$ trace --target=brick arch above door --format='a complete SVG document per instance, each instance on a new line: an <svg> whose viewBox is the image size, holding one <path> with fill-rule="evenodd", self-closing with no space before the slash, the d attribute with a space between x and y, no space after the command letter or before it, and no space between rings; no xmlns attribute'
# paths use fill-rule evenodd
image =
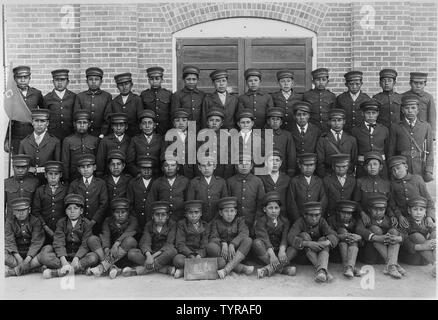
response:
<svg viewBox="0 0 438 320"><path fill-rule="evenodd" d="M296 2L262 3L235 3L198 3L195 5L191 3L171 3L163 5L161 9L172 32L176 32L185 28L201 23L213 20L237 17L248 17L263 18L282 21L296 25L310 30L317 33L326 15L330 8L328 5L321 3L300 3Z"/></svg>

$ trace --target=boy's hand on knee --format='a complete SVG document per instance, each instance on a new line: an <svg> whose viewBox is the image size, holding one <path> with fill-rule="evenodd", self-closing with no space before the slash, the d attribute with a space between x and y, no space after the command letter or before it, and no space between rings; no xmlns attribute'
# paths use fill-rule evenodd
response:
<svg viewBox="0 0 438 320"><path fill-rule="evenodd" d="M279 261L279 260L275 254L271 256L270 257L270 263L274 268L278 266L280 262Z"/></svg>
<svg viewBox="0 0 438 320"><path fill-rule="evenodd" d="M229 260L232 260L234 258L235 254L235 248L233 244L229 244L228 249L229 256Z"/></svg>
<svg viewBox="0 0 438 320"><path fill-rule="evenodd" d="M325 248L319 243L314 241L310 241L307 246L310 250L314 251L319 252L323 249Z"/></svg>
<svg viewBox="0 0 438 320"><path fill-rule="evenodd" d="M146 255L145 266L147 270L152 270L154 266L154 259L152 255L148 252Z"/></svg>
<svg viewBox="0 0 438 320"><path fill-rule="evenodd" d="M287 261L287 256L284 250L280 249L278 254L278 258L281 263L286 263Z"/></svg>
<svg viewBox="0 0 438 320"><path fill-rule="evenodd" d="M228 247L227 243L223 242L225 243L222 243L221 255L223 259L228 260Z"/></svg>

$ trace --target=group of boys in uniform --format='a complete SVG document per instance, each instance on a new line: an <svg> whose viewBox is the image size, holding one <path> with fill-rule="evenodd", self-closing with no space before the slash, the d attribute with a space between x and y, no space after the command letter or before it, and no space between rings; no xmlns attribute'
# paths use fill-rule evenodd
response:
<svg viewBox="0 0 438 320"><path fill-rule="evenodd" d="M160 66L146 69L150 86L139 95L132 92L133 82L131 73L118 74L114 78L120 94L116 97L100 89L104 72L94 66L86 70L87 91L76 94L67 89L69 69L52 71L54 90L43 97L40 91L30 86L30 67L14 67L14 78L26 104L32 113L32 124L11 120L11 137L6 137L5 150L12 153L13 176L5 180L5 260L7 277L35 271L43 272L44 278L63 276L71 272L110 277L141 275L158 272L182 278L186 259L210 257L217 258L219 278L224 278L233 271L250 275L255 267L244 263L249 257L264 265L256 270L259 278L278 273L294 276L297 272L293 262L309 262L315 266L315 282L326 282L334 279L328 268L329 259L342 262L346 279L362 275L356 264L357 256L363 263L385 263L384 273L398 280L407 274L397 259L413 264L431 264L435 276L435 207L426 186L433 178L435 123L435 107L433 97L424 90L428 74L416 72L410 74L410 90L402 94L394 92L398 72L386 68L379 73L382 91L371 98L361 90L363 73L351 70L344 75L347 91L337 96L328 90L329 72L325 67L312 71L314 88L304 93L294 91L294 74L290 69L276 72L280 91L270 94L260 91L262 76L261 70L250 68L244 74L248 90L239 96L228 92L228 70L216 70L210 73L215 92L205 93L197 88L200 72L196 66L185 66L183 70L184 88L174 93L162 87L164 70ZM197 133L207 132L213 143L206 152L198 139L193 149L190 132L193 123ZM265 151L263 163L255 163L255 153ZM173 142L181 146L176 153L168 151ZM239 152L233 161L229 150L237 146ZM237 144L231 142L232 128L238 137ZM272 148L265 148L264 140L273 139ZM268 170L261 175L256 175L261 165ZM187 160L191 157L197 159L196 164Z"/></svg>

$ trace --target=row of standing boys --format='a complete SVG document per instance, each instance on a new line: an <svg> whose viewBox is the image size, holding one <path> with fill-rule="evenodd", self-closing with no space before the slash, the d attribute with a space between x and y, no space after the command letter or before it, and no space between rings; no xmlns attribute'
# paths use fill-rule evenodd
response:
<svg viewBox="0 0 438 320"><path fill-rule="evenodd" d="M256 225L266 217L266 226L278 226L280 219L292 224L289 233L301 223L303 231L314 228L342 211L355 212L355 218L369 229L373 220L372 203L384 203L392 227L407 230L413 226L409 204L411 200L424 209L424 216L418 221L425 231L421 244L411 244L409 254L419 252L420 257L430 263L421 253L434 250L434 206L424 182L433 179L432 127L434 110L433 99L423 91L416 90L418 82L425 84L425 74L411 73L412 91L402 96L392 92L397 74L395 70L385 69L380 73L383 92L360 103L362 74L355 70L345 75L348 92L336 97L325 88L328 81L328 70L322 68L312 72L315 88L301 95L293 91L293 72L286 70L278 72L277 76L281 90L271 95L259 91L261 72L254 69L247 69L245 76L249 90L239 98L226 92L228 73L224 70L216 70L210 75L217 91L206 96L196 88L200 70L192 66L184 68L183 75L186 86L174 95L160 87L164 71L158 67L147 69L151 88L143 92L140 98L131 92L132 82L130 73L115 76L120 95L103 107L100 130L96 129L98 108L95 96L105 94L99 88L104 73L98 68L86 69L89 91L76 95L73 109L81 94L89 102L87 107L73 111L70 104L70 121L64 113L68 106L63 104L71 92L66 89L68 70L53 71L55 88L51 94L58 103L43 102L42 108L32 108L32 132L19 141L19 154L13 157L14 176L5 181L5 195L12 231L31 230L29 216L25 229L18 221L12 204L32 206L32 217L37 216L47 242L42 253L44 264L33 253L20 258L13 250L14 261L11 273L19 273L38 263L52 266L44 273L49 276L66 274L68 265L77 271L100 262L98 266L90 269L88 273L100 274L107 271L116 276L122 272L115 264L120 252L129 258L129 252L142 242L141 231L146 231L148 222L153 234L162 229L155 217L155 206L167 207L168 221L187 221L190 227L204 222L189 219L191 206L198 207L206 226L194 228L200 234L222 219L226 229L247 229L248 237L216 241L215 249L204 245L200 255L194 251L181 249L184 257L202 256L210 251L221 257L219 275L223 279L232 269L250 274L252 269L241 262L252 246L266 266L258 271L259 277L279 270L291 275L296 272L289 262L295 257L292 249L304 249L309 260L317 266L315 277L316 281L327 281L332 277L327 269L328 253L342 237L309 233L310 239L301 234L286 237L274 248L260 249ZM256 148L251 142L258 133L254 128L272 129L274 133L274 151L265 159L270 174L257 177L252 174L253 162L241 155L237 165L217 164L217 158L210 156L200 160L198 165L179 164L164 152L169 144L157 131L166 132L171 123L178 132L175 137L187 145L188 120L195 120L199 125L213 130L239 128L239 149ZM57 258L68 256L49 244L58 232L72 233L76 225L68 215L71 205L85 217L79 226L91 225L91 240L70 238L83 249L72 264ZM405 272L397 262L384 255L382 247L402 243L404 231L397 234L388 228L382 233L372 232L359 240L373 243L374 253L379 252L387 265L386 272L396 278ZM162 250L148 250L138 248L145 259L139 270L126 267L125 276L157 269L180 277L184 258L174 258L175 267L153 269L154 261L163 254ZM21 77L30 79L30 68L18 66L14 71L19 89ZM342 255L346 278L360 273ZM105 230L110 233L117 230L122 238L103 243ZM270 220L268 212L269 203L278 203L279 215ZM53 130L67 130L70 122L76 133L57 136ZM117 220L116 210L133 212L128 218ZM233 195L229 205L222 208L219 199ZM384 124L384 114L401 119L397 124L391 120ZM126 237L127 220L137 220L129 230L131 237ZM15 127L27 124L12 123L12 145L14 149ZM309 218L315 210L320 216L316 224ZM239 217L226 219L228 211L235 211ZM356 205L341 203L337 200L354 200ZM28 87L24 95L26 103L32 89ZM103 137L105 126L114 132ZM389 79L393 81L391 90L387 90ZM343 205L354 209L340 210ZM388 174L394 175L390 183ZM153 108L147 105L148 98ZM424 107L426 97L429 104Z"/></svg>

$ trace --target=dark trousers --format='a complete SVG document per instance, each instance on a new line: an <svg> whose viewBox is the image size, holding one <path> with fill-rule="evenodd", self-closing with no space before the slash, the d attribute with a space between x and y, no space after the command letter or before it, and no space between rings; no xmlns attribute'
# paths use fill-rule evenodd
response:
<svg viewBox="0 0 438 320"><path fill-rule="evenodd" d="M164 248L159 256L155 257L154 266L154 270L158 270L165 266L170 265L170 264L177 253L177 250L173 246L169 246ZM128 250L128 260L132 262L138 266L143 266L146 260L146 256L142 253L140 249L136 248Z"/></svg>
<svg viewBox="0 0 438 320"><path fill-rule="evenodd" d="M263 263L265 264L269 264L270 262L269 256L267 251L268 249L265 244L263 240L257 238L253 241L252 246L252 251L254 256ZM292 258L291 256L291 252L290 250L285 252L289 263ZM274 253L278 255L279 248L273 248L274 252Z"/></svg>
<svg viewBox="0 0 438 320"><path fill-rule="evenodd" d="M39 258L40 263L46 266L51 269L57 269L62 267L61 261L59 257L57 257L52 246L51 245L47 245L41 249L41 253L40 260ZM80 258L79 262L82 269L83 270L89 267L94 267L99 263L99 259L96 253L92 252L88 252L84 257ZM71 261L75 256L76 252L67 251L66 260Z"/></svg>

